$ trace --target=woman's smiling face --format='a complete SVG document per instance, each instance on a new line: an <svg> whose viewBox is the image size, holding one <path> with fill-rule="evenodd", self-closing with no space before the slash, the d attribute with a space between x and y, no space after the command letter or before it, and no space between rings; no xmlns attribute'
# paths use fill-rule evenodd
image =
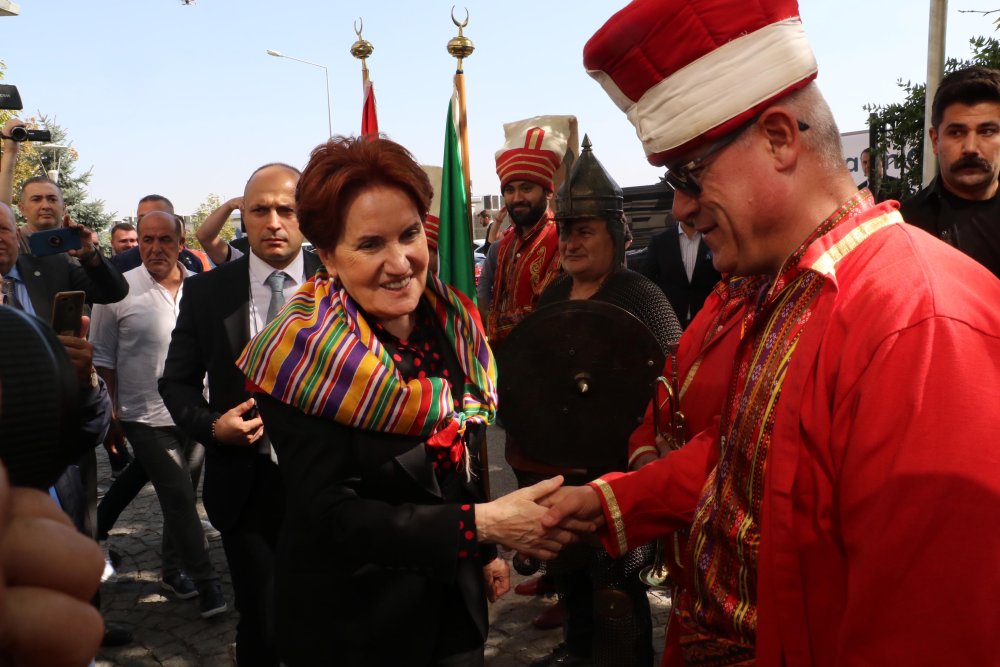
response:
<svg viewBox="0 0 1000 667"><path fill-rule="evenodd" d="M399 188L379 185L362 190L351 199L345 210L343 230L333 250L318 250L320 257L332 275L337 277L344 288L362 309L395 335L404 338L412 327L412 317L426 284L429 255L421 217L409 196Z"/></svg>

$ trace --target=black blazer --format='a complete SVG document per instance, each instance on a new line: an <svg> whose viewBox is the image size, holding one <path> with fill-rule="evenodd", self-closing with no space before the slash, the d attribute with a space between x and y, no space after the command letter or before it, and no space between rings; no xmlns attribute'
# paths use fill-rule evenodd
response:
<svg viewBox="0 0 1000 667"><path fill-rule="evenodd" d="M235 361L250 339L249 310L249 256L244 257L185 280L183 295L159 387L160 394L175 423L195 440L206 445L205 480L202 499L211 522L221 531L229 530L238 522L252 486L256 448L221 445L212 438L212 423L222 414L250 397L245 387L245 376L235 367ZM315 254L304 251L306 277L311 276L322 263ZM209 401L203 397L203 378L208 374Z"/></svg>
<svg viewBox="0 0 1000 667"><path fill-rule="evenodd" d="M665 231L652 237L646 251L646 257L639 271L659 286L668 298L682 327L686 328L703 305L705 300L721 277L712 264L711 254L703 240L699 242L698 254L691 281L688 280L681 255L676 224Z"/></svg>
<svg viewBox="0 0 1000 667"><path fill-rule="evenodd" d="M97 267L83 266L75 259L65 254L59 254L40 257L22 253L18 257L16 265L27 290L36 316L47 323L51 322L52 300L55 293L62 291L85 291L87 303L109 304L122 300L129 292L128 284L120 272L103 256Z"/></svg>
<svg viewBox="0 0 1000 667"><path fill-rule="evenodd" d="M286 665L388 666L429 664L435 641L447 635L470 651L484 642L489 627L482 573L484 561L492 558L496 549L481 548L481 558L459 558L459 504L480 502L483 496L478 481L454 475L451 488L440 488L421 439L353 429L323 418L307 415L268 396L257 395L258 405L277 455L287 496L286 513L278 546L275 569L277 635L279 656ZM478 430L468 448L476 461L484 430Z"/></svg>

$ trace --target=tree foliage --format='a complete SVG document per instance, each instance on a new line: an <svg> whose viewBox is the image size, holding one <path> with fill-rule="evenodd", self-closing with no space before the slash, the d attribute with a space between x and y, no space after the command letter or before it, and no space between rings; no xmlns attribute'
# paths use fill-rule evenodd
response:
<svg viewBox="0 0 1000 667"><path fill-rule="evenodd" d="M87 188L91 178L91 168L81 174L76 173L79 155L68 139L68 132L51 117L40 113L36 116L20 116L30 128L46 128L52 133L52 144L67 146L63 151L39 149L34 142L25 142L20 147L15 168L14 186L15 204L22 182L33 176L47 173L59 167L58 181L68 213L74 221L101 232L112 223L117 213L105 212L105 201L98 199L88 200ZM16 112L0 110L0 126ZM5 66L0 60L0 79L3 78Z"/></svg>
<svg viewBox="0 0 1000 667"><path fill-rule="evenodd" d="M889 164L899 169L903 196L912 194L920 190L923 167L923 149L925 138L924 123L926 84L899 80L897 84L905 94L903 102L884 105L870 104L863 107L871 114L869 122L879 129L875 154L886 156ZM945 66L945 74L974 65L978 65L996 68L1000 67L1000 43L994 37L975 37L970 40L971 56L967 61L948 57Z"/></svg>

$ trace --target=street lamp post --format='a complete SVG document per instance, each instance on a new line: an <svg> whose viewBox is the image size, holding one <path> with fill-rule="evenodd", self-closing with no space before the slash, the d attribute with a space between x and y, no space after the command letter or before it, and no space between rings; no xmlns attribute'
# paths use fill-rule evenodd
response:
<svg viewBox="0 0 1000 667"><path fill-rule="evenodd" d="M328 118L328 136L332 138L332 119L330 98L328 68L324 65L293 57L272 49L267 49L266 53L271 56L288 59L321 68L324 70L326 82L326 95Z"/></svg>
<svg viewBox="0 0 1000 667"><path fill-rule="evenodd" d="M50 158L55 165L54 169L46 170L40 156L38 159L41 169L48 178L54 182L58 183L60 173L61 161L61 151L66 150L68 146L52 143L46 143L35 146L39 150L44 150L51 151Z"/></svg>

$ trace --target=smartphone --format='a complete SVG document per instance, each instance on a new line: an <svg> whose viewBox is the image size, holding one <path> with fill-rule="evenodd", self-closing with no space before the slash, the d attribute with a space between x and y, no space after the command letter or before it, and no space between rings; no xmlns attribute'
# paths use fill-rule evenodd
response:
<svg viewBox="0 0 1000 667"><path fill-rule="evenodd" d="M54 229L34 232L29 237L29 247L32 255L39 257L80 249L81 245L80 229L76 228L61 227Z"/></svg>
<svg viewBox="0 0 1000 667"><path fill-rule="evenodd" d="M80 337L82 332L82 318L85 301L85 293L81 291L57 292L53 297L52 312L52 328L57 335Z"/></svg>

